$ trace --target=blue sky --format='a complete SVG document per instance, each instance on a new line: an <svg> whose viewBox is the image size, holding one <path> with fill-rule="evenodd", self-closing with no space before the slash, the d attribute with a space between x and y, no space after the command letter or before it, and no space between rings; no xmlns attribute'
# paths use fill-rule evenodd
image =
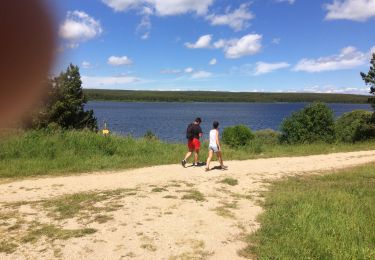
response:
<svg viewBox="0 0 375 260"><path fill-rule="evenodd" d="M151 90L188 90L286 92L369 93L359 75L360 71L368 72L371 52L375 52L375 38L372 33L375 26L375 0L253 0L249 1L229 0L71 0L59 1L55 0L56 14L60 40L58 52L59 58L54 73L63 70L70 62L80 66L84 88Z"/></svg>

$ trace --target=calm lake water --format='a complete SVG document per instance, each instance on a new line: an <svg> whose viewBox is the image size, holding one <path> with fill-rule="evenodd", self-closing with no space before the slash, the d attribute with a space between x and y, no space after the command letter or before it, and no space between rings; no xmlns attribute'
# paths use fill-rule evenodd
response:
<svg viewBox="0 0 375 260"><path fill-rule="evenodd" d="M219 128L223 129L228 126L242 124L246 125L252 129L257 130L270 128L278 131L281 121L293 112L302 108L308 103L163 103L165 102L154 103L130 102L90 101L86 106L87 109L93 109L99 125L101 129L106 121L110 130L115 133L122 135L132 135L136 137L142 137L149 129L161 139L170 142L186 142L185 134L187 125L197 117L201 117L203 121L201 125L203 130L204 134L208 133L214 120L221 122ZM360 109L372 111L371 105L365 104L327 104L333 109L335 116L354 110Z"/></svg>

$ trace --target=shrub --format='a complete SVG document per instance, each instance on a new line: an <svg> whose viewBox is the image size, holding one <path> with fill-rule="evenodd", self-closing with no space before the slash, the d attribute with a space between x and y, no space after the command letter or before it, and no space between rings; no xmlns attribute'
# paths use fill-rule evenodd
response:
<svg viewBox="0 0 375 260"><path fill-rule="evenodd" d="M148 131L144 134L144 138L150 140L156 140L159 138L150 130L146 130Z"/></svg>
<svg viewBox="0 0 375 260"><path fill-rule="evenodd" d="M372 123L372 112L361 110L354 110L356 111L349 112L344 114L338 118L335 124L336 136L338 141L347 142L353 142L360 141L368 139L375 137L375 124Z"/></svg>
<svg viewBox="0 0 375 260"><path fill-rule="evenodd" d="M255 139L259 141L260 143L270 145L274 145L278 144L280 139L281 133L277 131L270 129L263 129L265 130L260 130L255 132Z"/></svg>
<svg viewBox="0 0 375 260"><path fill-rule="evenodd" d="M298 143L333 142L335 138L335 132L333 111L325 104L320 102L316 102L309 105L299 111L295 112L289 117L284 120L281 125L281 133L282 131L281 141L293 144Z"/></svg>
<svg viewBox="0 0 375 260"><path fill-rule="evenodd" d="M243 125L236 125L238 126L234 126L225 128L222 134L222 141L226 144L234 148L247 145L253 138L254 140L254 135L251 130L247 126Z"/></svg>

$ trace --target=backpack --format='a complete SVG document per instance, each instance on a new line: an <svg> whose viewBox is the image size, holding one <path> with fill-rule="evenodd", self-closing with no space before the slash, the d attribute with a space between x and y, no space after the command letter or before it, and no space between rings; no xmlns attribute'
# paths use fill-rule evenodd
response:
<svg viewBox="0 0 375 260"><path fill-rule="evenodd" d="M186 138L189 139L189 140L194 138L194 130L193 132L194 128L194 124L192 123L190 123L187 127L186 134Z"/></svg>

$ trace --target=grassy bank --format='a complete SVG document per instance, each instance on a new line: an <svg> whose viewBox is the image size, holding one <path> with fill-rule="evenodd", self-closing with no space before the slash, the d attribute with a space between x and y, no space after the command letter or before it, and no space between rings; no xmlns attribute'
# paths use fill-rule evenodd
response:
<svg viewBox="0 0 375 260"><path fill-rule="evenodd" d="M305 93L274 93L234 92L201 91L143 91L121 90L112 90L86 89L83 91L89 100L129 101L146 102L312 102L317 101L329 103L368 103L369 96L360 95L344 94Z"/></svg>
<svg viewBox="0 0 375 260"><path fill-rule="evenodd" d="M269 192L265 193L264 214L260 216L261 227L259 231L247 238L249 246L241 253L246 256L262 259L375 259L375 163L363 167L342 171L330 175L310 177L297 177L273 183Z"/></svg>
<svg viewBox="0 0 375 260"><path fill-rule="evenodd" d="M31 131L0 138L0 178L14 178L52 174L59 175L83 172L136 168L155 165L179 163L186 152L186 145L165 143L158 140L136 139L129 137L110 136L106 138L98 134L84 131L64 131L51 133L44 131ZM233 149L223 146L224 160L261 158L272 157L309 155L345 151L368 150L374 149L375 142L369 142L353 144L340 144L286 145L266 144L256 141L242 149ZM207 144L203 144L200 160L205 162L207 154Z"/></svg>

